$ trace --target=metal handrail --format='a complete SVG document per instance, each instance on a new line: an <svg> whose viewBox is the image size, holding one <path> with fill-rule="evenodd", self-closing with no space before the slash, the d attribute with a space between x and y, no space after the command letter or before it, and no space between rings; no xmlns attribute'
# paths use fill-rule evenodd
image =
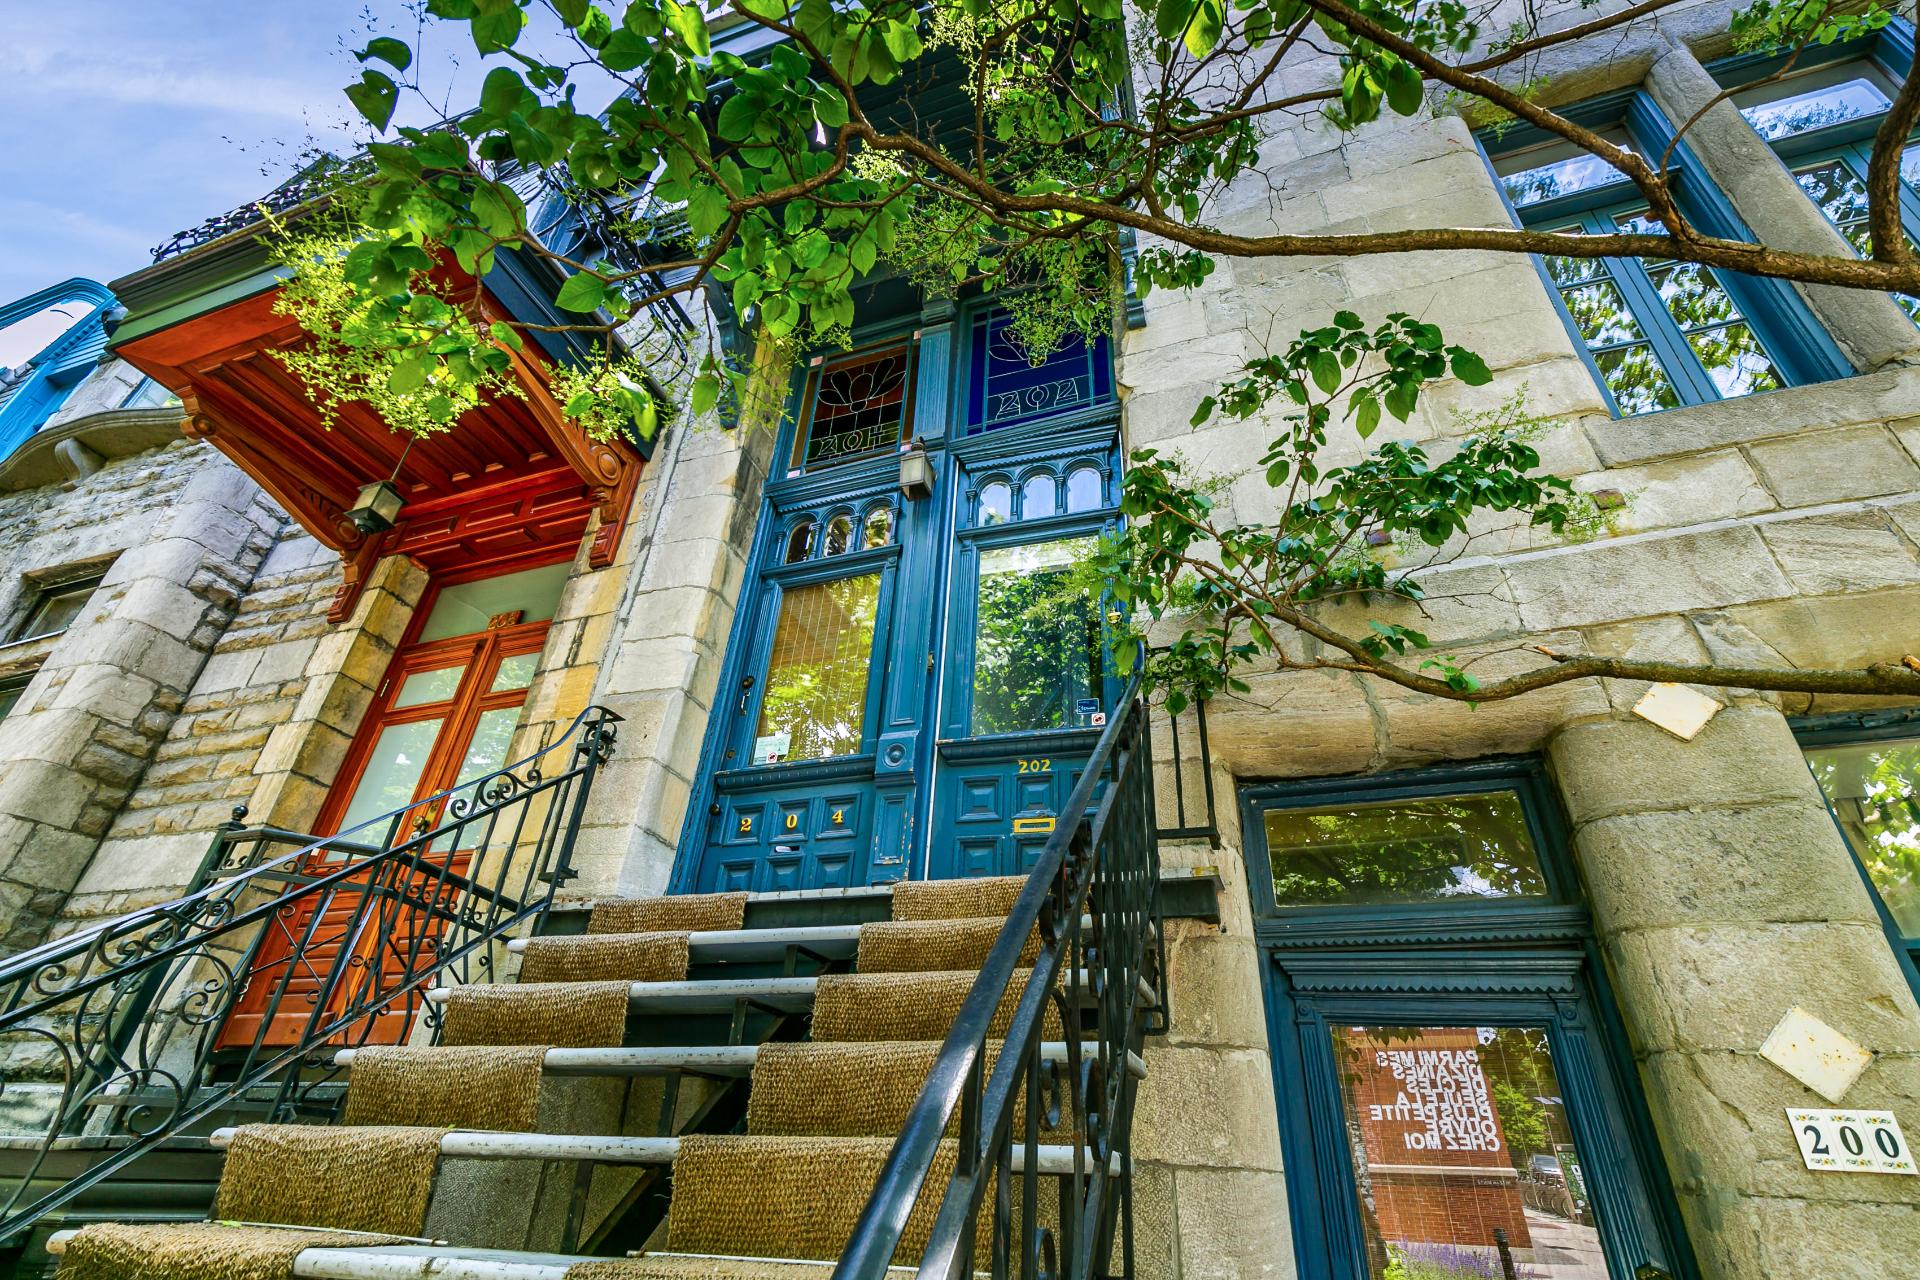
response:
<svg viewBox="0 0 1920 1280"><path fill-rule="evenodd" d="M272 1121L323 1111L334 1051L371 1040L381 1028L410 1027L416 1014L437 1020L424 998L428 988L487 977L504 935L545 915L557 886L571 877L571 854L593 778L612 750L619 715L595 706L582 712L554 743L521 760L328 837L224 824L198 877L210 882L174 901L137 911L0 963L0 1050L9 1103L47 1101L44 1133L29 1166L0 1203L0 1241L224 1107L258 1100ZM113 1150L78 1176L42 1192L36 1180L58 1141L80 1135L116 1139ZM440 826L401 832L410 817L443 802ZM266 845L298 843L294 851L246 865ZM565 768L547 776L539 765L563 747ZM313 868L314 855L344 853L344 860ZM384 827L378 844L345 838Z"/></svg>
<svg viewBox="0 0 1920 1280"><path fill-rule="evenodd" d="M1081 1278L1104 1273L1117 1228L1131 1259L1130 1126L1135 1085L1124 1065L1145 1035L1164 1029L1165 990L1147 713L1136 676L1100 739L940 1050L833 1273L834 1280L884 1280L910 1217L925 1195L941 1196L929 1243L918 1265L922 1280L956 1280L974 1267L975 1232L988 1193L994 1193L992 1274ZM1045 1228L1038 1220L1038 1161L1032 1157L1042 1131L1066 1117L1074 1128L1074 1170L1061 1194L1058 1226ZM1010 987L1028 938L1037 928L1042 943L989 1077L985 1070L990 1027ZM927 1181L956 1111L961 1119L954 1172L944 1187L928 1187ZM1049 1007L1066 1023L1067 1062L1055 1069L1039 1052ZM1072 1026L1091 996L1099 1053L1086 1055ZM1027 1106L1021 1140L1029 1156L1018 1174L1014 1168L1012 1123L1023 1095ZM1017 1178L1021 1213L1016 1227L1013 1205Z"/></svg>

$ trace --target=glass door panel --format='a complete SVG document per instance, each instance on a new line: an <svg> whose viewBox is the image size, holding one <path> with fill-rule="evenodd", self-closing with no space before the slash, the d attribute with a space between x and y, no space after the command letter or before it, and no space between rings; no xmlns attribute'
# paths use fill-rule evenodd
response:
<svg viewBox="0 0 1920 1280"><path fill-rule="evenodd" d="M415 797L445 719L439 717L385 725L379 732L351 798L336 829L343 832L406 804ZM387 832L365 832L368 844L384 840Z"/></svg>
<svg viewBox="0 0 1920 1280"><path fill-rule="evenodd" d="M1094 538L1072 538L1040 543L989 548L980 553L972 726L975 735L1088 726L1103 708L1100 696L1102 637L1099 599L1075 574L1075 566L1094 551Z"/></svg>
<svg viewBox="0 0 1920 1280"><path fill-rule="evenodd" d="M1497 1280L1508 1275L1536 1280L1608 1280L1609 1274L1564 1095L1556 1075L1544 1026L1332 1026L1330 1030L1371 1280Z"/></svg>
<svg viewBox="0 0 1920 1280"><path fill-rule="evenodd" d="M761 765L851 755L861 751L878 613L881 575L875 572L783 590L761 704L752 744L751 763Z"/></svg>
<svg viewBox="0 0 1920 1280"><path fill-rule="evenodd" d="M1920 940L1920 740L1893 740L1807 750L1807 759L1840 828L1900 936Z"/></svg>

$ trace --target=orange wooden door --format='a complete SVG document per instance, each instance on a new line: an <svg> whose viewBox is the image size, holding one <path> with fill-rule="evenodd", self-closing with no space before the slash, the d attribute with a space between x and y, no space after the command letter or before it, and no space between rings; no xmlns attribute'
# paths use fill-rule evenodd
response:
<svg viewBox="0 0 1920 1280"><path fill-rule="evenodd" d="M447 801L427 798L485 776L503 766L549 624L537 621L408 646L396 655L321 814L318 830L360 845L391 847L439 824ZM437 841L421 853L422 866L391 865L349 878L330 890L289 902L269 920L240 997L222 1029L220 1047L296 1043L323 1002L331 1012L370 998L422 957L458 900L435 867L461 876L471 865L472 850ZM404 1037L413 1010L401 1000L356 1042L393 1043ZM367 854L325 848L306 858L300 874L319 877Z"/></svg>

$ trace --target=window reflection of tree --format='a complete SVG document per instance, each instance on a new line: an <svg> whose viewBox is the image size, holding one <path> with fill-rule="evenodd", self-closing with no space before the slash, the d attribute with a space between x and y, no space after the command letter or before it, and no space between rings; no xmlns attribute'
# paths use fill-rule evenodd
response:
<svg viewBox="0 0 1920 1280"><path fill-rule="evenodd" d="M1309 810L1271 810L1264 816L1276 898L1279 905L1347 904L1538 895L1546 891L1537 858L1528 840L1518 796L1506 792L1475 796L1439 797L1375 805Z"/></svg>
<svg viewBox="0 0 1920 1280"><path fill-rule="evenodd" d="M1881 745L1819 750L1808 753L1814 774L1844 834L1903 936L1920 938L1920 741Z"/></svg>
<svg viewBox="0 0 1920 1280"><path fill-rule="evenodd" d="M802 760L852 754L860 749L877 611L879 575L866 574L790 589L783 597L756 737L789 733L790 740L784 760Z"/></svg>
<svg viewBox="0 0 1920 1280"><path fill-rule="evenodd" d="M972 729L978 735L1070 726L1076 700L1095 695L1101 667L1102 637L1097 599L1070 559L1091 550L1088 540L1076 540L1044 549L1016 548L985 552L979 579Z"/></svg>

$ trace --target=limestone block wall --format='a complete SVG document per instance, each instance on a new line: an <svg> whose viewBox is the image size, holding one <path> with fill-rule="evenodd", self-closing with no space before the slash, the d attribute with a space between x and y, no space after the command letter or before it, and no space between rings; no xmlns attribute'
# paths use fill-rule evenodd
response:
<svg viewBox="0 0 1920 1280"><path fill-rule="evenodd" d="M93 863L68 903L62 928L140 908L177 895L191 879L217 827L229 819L234 806L254 804L259 760L276 728L292 721L305 689L307 664L331 628L324 615L339 578L339 559L291 523L285 523L209 657L136 790L114 820Z"/></svg>
<svg viewBox="0 0 1920 1280"><path fill-rule="evenodd" d="M1539 443L1546 466L1583 490L1618 489L1629 499L1598 539L1574 544L1494 519L1439 552L1393 547L1397 567L1425 569L1425 609L1370 600L1327 610L1349 631L1370 618L1413 624L1488 679L1538 665L1534 644L1564 652L1797 666L1857 666L1920 651L1920 336L1885 297L1823 289L1803 295L1859 373L1845 380L1614 420L1531 261L1499 254L1435 252L1377 257L1223 261L1200 291L1149 296L1146 326L1125 335L1121 368L1128 442L1182 452L1200 472L1229 475L1228 517L1270 521L1280 508L1255 464L1279 421L1187 426L1194 404L1256 356L1347 308L1372 324L1394 310L1420 315L1484 356L1496 375L1490 387L1438 386L1409 423L1380 431L1443 452L1463 428L1455 418L1524 392L1526 406L1559 424ZM1799 1003L1876 1053L1875 1064L1842 1105L1915 1111L1914 1054L1920 1020L1850 856L1829 821L1783 716L1867 705L1863 701L1714 693L1727 709L1688 745L1628 715L1644 685L1594 680L1474 709L1342 672L1259 675L1250 694L1216 699L1209 714L1223 822L1232 818L1234 780L1367 772L1504 753L1546 753L1565 799L1605 958L1694 1247L1706 1276L1888 1274L1920 1238L1920 1191L1903 1178L1825 1178L1802 1169L1783 1108L1828 1105L1757 1054L1777 1018ZM1343 232L1512 223L1465 120L1442 111L1338 135L1311 118L1279 121L1262 151L1267 167L1229 190L1214 215L1229 232ZM1176 1026L1145 1098L1169 1090L1209 1100L1163 1123L1143 1104L1152 1167L1171 1166L1179 1259L1247 1231L1252 1212L1217 1224L1218 1240L1196 1247L1181 1193L1215 1151L1268 1173L1285 1255L1277 1145L1251 1131L1214 1150L1190 1119L1229 1111L1222 1054L1265 1049L1256 1013L1246 1051L1183 1044L1208 1003L1257 1006L1258 967L1236 957L1233 923L1211 937L1183 925L1171 938ZM1700 63L1725 51L1729 6L1691 3L1600 43L1558 51L1515 74L1545 77L1549 103L1644 84L1671 118L1686 119L1717 92ZM1708 110L1691 142L1749 225L1774 243L1831 250L1833 232L1730 104ZM1287 71L1288 92L1321 82L1331 68L1308 61ZM1336 429L1327 461L1354 460L1368 445ZM1232 838L1214 860L1231 882L1243 877ZM1179 1065L1193 1052L1209 1054L1204 1071Z"/></svg>
<svg viewBox="0 0 1920 1280"><path fill-rule="evenodd" d="M30 608L36 583L102 566L106 576L70 628L13 656L0 647L0 662L39 660L36 674L0 730L0 950L18 949L44 938L130 793L142 779L284 519L253 483L210 449L182 441L110 464L67 487L48 487L0 496L0 618L10 630Z"/></svg>

